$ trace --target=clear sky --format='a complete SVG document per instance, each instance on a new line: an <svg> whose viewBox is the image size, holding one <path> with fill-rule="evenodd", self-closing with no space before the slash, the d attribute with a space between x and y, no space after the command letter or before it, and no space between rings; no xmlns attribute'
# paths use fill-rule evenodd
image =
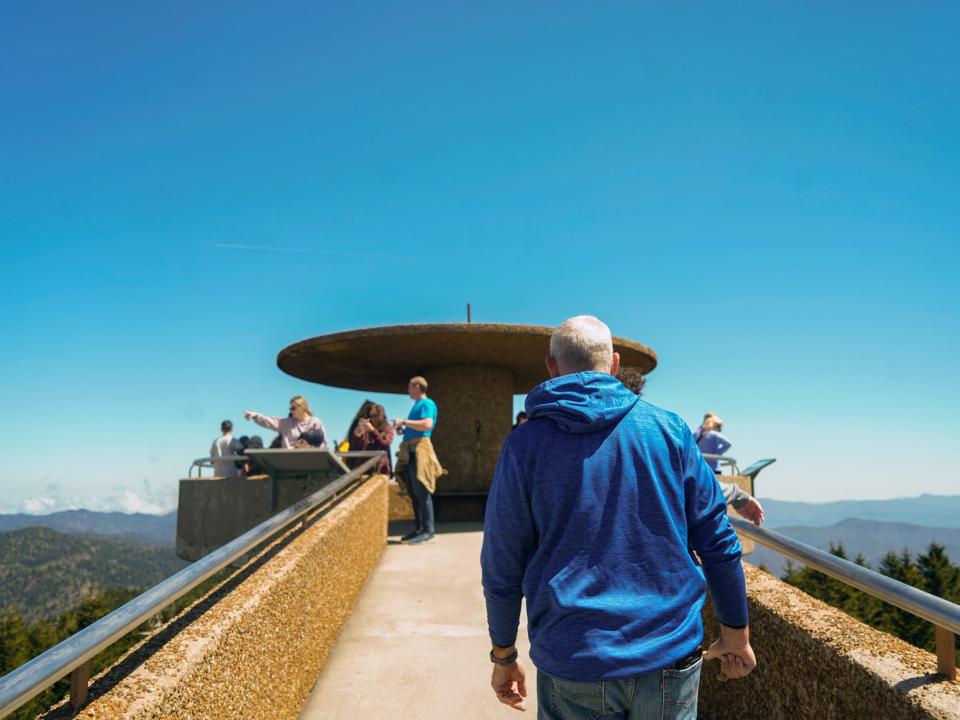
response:
<svg viewBox="0 0 960 720"><path fill-rule="evenodd" d="M696 423L706 409L719 412L742 465L764 456L779 460L758 479L760 496L816 501L960 492L958 411L960 170L960 52L956 3L800 3L444 2L426 3L4 3L0 13L0 278L0 376L0 510L44 510L76 505L159 511L174 506L176 483L193 458L205 455L223 417L250 431L243 409L285 414L289 396L303 392L337 438L365 394L305 384L278 371L275 354L293 341L333 331L383 324L465 320L465 302L473 303L474 320L554 325L571 314L596 313L618 334L651 345L661 356L646 397ZM406 413L408 401L400 395L386 397L389 414Z"/></svg>

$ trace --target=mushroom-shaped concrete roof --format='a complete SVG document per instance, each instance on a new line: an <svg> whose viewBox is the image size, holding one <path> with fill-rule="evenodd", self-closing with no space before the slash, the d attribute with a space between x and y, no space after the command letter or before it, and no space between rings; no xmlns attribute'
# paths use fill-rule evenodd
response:
<svg viewBox="0 0 960 720"><path fill-rule="evenodd" d="M492 366L510 369L514 374L514 393L524 393L548 378L544 362L553 328L528 325L465 323L444 323L385 326L335 333L304 340L284 348L278 355L277 364L285 373L306 380L331 386L378 392L403 392L410 377L436 366ZM649 347L627 339L614 337L614 349L621 354L621 365L639 367L645 374L656 368L657 356Z"/></svg>

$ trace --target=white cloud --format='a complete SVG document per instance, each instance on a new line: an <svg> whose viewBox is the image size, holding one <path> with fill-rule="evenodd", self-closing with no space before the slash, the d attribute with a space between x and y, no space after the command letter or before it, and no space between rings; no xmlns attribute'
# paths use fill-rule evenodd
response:
<svg viewBox="0 0 960 720"><path fill-rule="evenodd" d="M108 498L109 502L114 505L115 510L126 513L138 513L159 515L168 513L175 508L175 504L165 497L146 497L128 489L124 489L119 497Z"/></svg>
<svg viewBox="0 0 960 720"><path fill-rule="evenodd" d="M61 509L59 499L45 496L29 499L23 502L22 506L23 512L31 514L46 514Z"/></svg>
<svg viewBox="0 0 960 720"><path fill-rule="evenodd" d="M176 486L156 491L145 480L141 491L121 486L115 488L115 493L97 498L87 498L82 501L61 495L54 487L47 486L46 494L25 500L21 504L19 511L30 514L47 514L60 511L83 508L95 511L106 512L140 513L158 515L165 514L177 508Z"/></svg>

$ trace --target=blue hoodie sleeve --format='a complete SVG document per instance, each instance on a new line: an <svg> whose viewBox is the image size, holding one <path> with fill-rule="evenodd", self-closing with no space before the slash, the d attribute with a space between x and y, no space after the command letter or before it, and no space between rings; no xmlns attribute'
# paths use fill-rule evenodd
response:
<svg viewBox="0 0 960 720"><path fill-rule="evenodd" d="M530 500L523 473L508 439L501 452L488 497L485 514L483 543L481 555L482 581L486 603L489 632L494 645L507 647L515 643L521 610L522 584L528 561L536 547L538 535L530 509Z"/></svg>
<svg viewBox="0 0 960 720"><path fill-rule="evenodd" d="M726 626L737 628L748 625L748 615L745 583L741 560L741 547L737 536L727 517L725 503L717 477L703 459L688 427L683 422L682 437L685 496L685 509L691 546L700 557L719 621Z"/></svg>

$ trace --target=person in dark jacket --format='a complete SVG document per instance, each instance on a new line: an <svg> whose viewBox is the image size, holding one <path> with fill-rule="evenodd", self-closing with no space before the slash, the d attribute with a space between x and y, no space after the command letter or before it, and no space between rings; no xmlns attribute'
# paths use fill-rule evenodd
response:
<svg viewBox="0 0 960 720"><path fill-rule="evenodd" d="M688 425L678 416L644 401L615 378L619 363L608 327L594 317L582 316L565 321L552 335L547 365L551 379L531 390L525 403L529 421L509 434L503 446L488 498L481 563L494 666L492 684L500 702L524 710L525 672L517 657L515 644L522 598L526 600L531 657L538 668L539 718L546 720L592 718L695 718L701 659L721 659L721 679L744 677L757 664L749 642L747 603L739 540L728 521L719 483L699 453ZM720 637L704 654L701 610L708 586L721 624Z"/></svg>

